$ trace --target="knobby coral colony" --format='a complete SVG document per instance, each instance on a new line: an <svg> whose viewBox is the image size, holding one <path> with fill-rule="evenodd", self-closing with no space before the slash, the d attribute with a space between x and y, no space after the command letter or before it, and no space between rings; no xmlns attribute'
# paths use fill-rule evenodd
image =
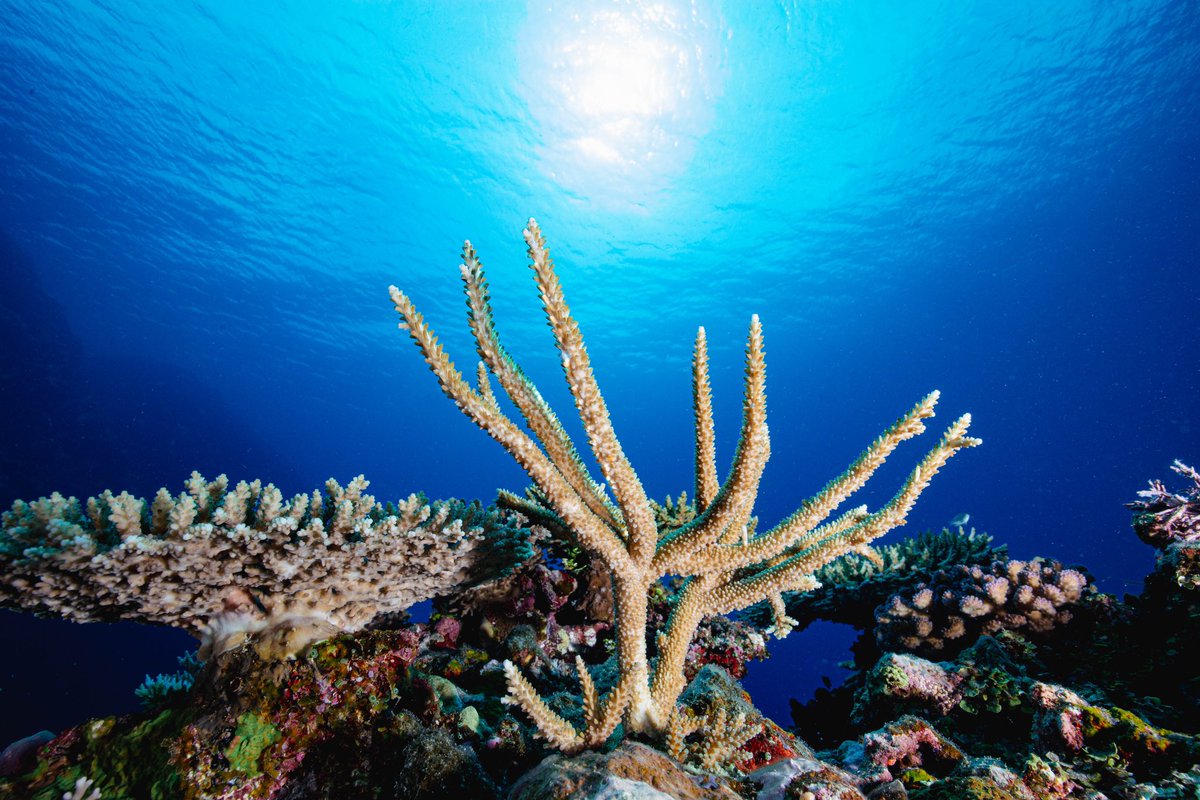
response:
<svg viewBox="0 0 1200 800"><path fill-rule="evenodd" d="M579 328L570 312L539 226L531 219L524 233L541 301L562 359L563 370L593 454L612 497L592 478L554 412L503 346L496 332L483 268L470 242L464 244L461 272L469 307L468 321L480 357L475 388L467 383L408 296L393 285L389 292L403 323L448 397L481 428L501 444L530 476L538 491L528 499L506 496L506 503L567 530L576 544L610 571L614 598L619 680L602 699L582 658L576 664L583 693L584 729L578 729L549 706L512 662L505 663L509 702L523 709L551 745L568 752L601 746L623 720L628 731L676 740L694 724L675 708L685 684L684 663L690 641L704 615L729 613L766 600L775 611L774 632L785 636L794 621L786 617L782 592L814 589L814 572L847 553L867 550L868 543L900 525L934 474L960 449L980 443L967 435L969 414L956 420L889 501L873 513L860 505L826 521L849 496L860 489L898 444L923 432L939 395L933 391L875 440L846 470L774 528L760 533L753 530L752 509L769 452L762 329L757 316L752 317L747 345L742 427L732 467L724 483L718 485L705 331L701 328L696 338L692 368L696 450L695 519L677 528L660 531L655 522L655 510L615 434ZM654 586L668 575L681 578L683 583L658 642L658 658L652 676L647 656L648 599ZM488 377L493 375L524 418L532 437L501 411Z"/></svg>

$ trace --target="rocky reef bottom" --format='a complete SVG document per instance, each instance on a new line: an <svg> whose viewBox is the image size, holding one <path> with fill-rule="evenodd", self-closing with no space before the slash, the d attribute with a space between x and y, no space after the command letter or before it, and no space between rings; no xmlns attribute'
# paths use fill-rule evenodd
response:
<svg viewBox="0 0 1200 800"><path fill-rule="evenodd" d="M987 798L1200 798L1200 489L1187 495L1151 494L1134 506L1136 533L1158 549L1158 561L1141 594L1120 599L1095 591L1085 570L1046 561L1013 561L988 537L959 530L926 535L844 561L820 575L822 588L789 598L787 612L799 628L821 618L857 627L851 678L794 707L789 730L762 716L738 683L750 661L767 657L768 611L756 608L739 619L708 618L692 644L682 702L698 721L738 720L744 735L719 747L703 724L676 741L642 741L617 730L604 750L564 756L547 748L520 712L505 705L504 659L518 664L557 713L578 720L581 701L573 661L581 655L602 691L616 682L608 577L547 545L538 557L507 577L436 604L429 623L417 624L397 615L359 633L327 639L281 661L259 642L248 641L202 664L188 657L177 674L148 680L138 691L146 710L139 714L93 720L56 735L44 733L11 745L0 758L0 799L273 798L277 800L473 798L796 798L800 800ZM650 601L664 618L676 593L666 583Z"/></svg>

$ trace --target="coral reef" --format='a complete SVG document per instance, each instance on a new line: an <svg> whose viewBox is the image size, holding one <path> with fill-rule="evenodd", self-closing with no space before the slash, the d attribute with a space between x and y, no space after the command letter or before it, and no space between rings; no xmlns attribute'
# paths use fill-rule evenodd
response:
<svg viewBox="0 0 1200 800"><path fill-rule="evenodd" d="M939 532L926 531L901 541L849 554L824 566L814 574L820 586L805 592L784 592L785 614L794 620L798 630L818 620L846 624L865 630L873 625L875 609L892 595L910 591L934 572L960 566L987 566L995 561L1007 559L1007 546L994 544L992 536L974 530L944 529ZM767 604L759 604L746 610L743 616L758 625L767 626L779 615Z"/></svg>
<svg viewBox="0 0 1200 800"><path fill-rule="evenodd" d="M528 531L495 510L453 500L430 503L418 494L386 507L364 492L369 483L361 475L343 487L331 478L323 490L286 499L275 485L241 481L232 487L224 475L210 482L194 472L179 496L161 488L152 501L107 491L82 503L56 493L33 502L16 501L4 515L0 537L0 605L81 622L127 620L182 628L203 640L202 657L227 649L252 634L267 648L286 654L333 633L360 629L380 615L404 611L416 602L447 593L511 568L529 555Z"/></svg>
<svg viewBox="0 0 1200 800"><path fill-rule="evenodd" d="M611 663L605 644L612 636L602 630L598 642L564 642L553 620L580 614L575 593L550 601L531 579L498 578L476 592L493 598L492 608L525 607L521 621L499 637L487 614L476 611L460 618L437 611L430 622L348 633L312 645L290 660L265 659L250 642L211 658L189 686L173 688L171 703L157 704L138 715L94 721L59 735L46 747L42 737L31 744L41 755L13 770L23 778L0 786L0 797L58 798L80 775L87 775L112 796L211 798L306 797L374 798L379 797L496 797L547 754L530 729L500 701L504 688L502 660L528 655L527 669L542 681L564 688L575 684L555 648L566 647L581 656ZM703 666L684 700L694 704L698 718L717 719L719 708L742 717L746 734L735 743L746 750L734 759L723 740L700 735L685 744L683 758L725 773L727 760L735 773L794 753L791 736L761 716L732 677L712 664ZM523 564L524 576L544 574L544 564ZM566 575L550 572L547 582L563 586ZM155 757L138 759L135 753L152 746ZM552 702L578 703L559 691Z"/></svg>
<svg viewBox="0 0 1200 800"><path fill-rule="evenodd" d="M951 663L937 663L910 656L886 655L868 674L855 712L860 718L906 712L946 719L944 725L973 749L1005 755L1025 742L1033 742L1040 750L1078 759L1082 767L1103 753L1110 753L1111 778L1135 773L1149 778L1192 766L1200 757L1200 737L1156 727L1137 714L1116 706L1088 700L1072 689L1030 677L1012 660L1001 666L970 651ZM993 720L998 724L988 724L980 719Z"/></svg>
<svg viewBox="0 0 1200 800"><path fill-rule="evenodd" d="M581 730L555 711L513 663L505 663L509 702L520 706L536 723L541 735L564 752L602 745L623 720L629 731L665 735L685 682L683 667L692 638L704 616L728 613L769 599L776 610L783 608L782 591L816 587L815 571L904 523L913 504L935 474L957 451L980 443L967 435L969 414L957 419L890 500L873 513L861 505L824 522L849 496L861 488L898 444L923 432L939 395L932 392L886 431L846 470L777 526L765 532L751 531L752 508L770 448L765 415L765 370L761 324L753 316L747 345L743 424L732 467L724 484L718 484L705 332L701 327L695 343L692 380L695 425L696 517L689 521L650 501L619 443L597 384L578 324L572 318L538 224L531 218L524 235L543 306L559 350L566 379L593 454L613 497L591 477L554 412L503 346L495 330L488 287L481 264L469 241L464 245L461 271L469 308L468 321L480 359L475 388L459 372L409 297L393 285L389 291L402 322L444 391L460 410L506 449L536 484L538 499L507 497L507 502L536 519L554 519L590 561L602 563L612 580L620 680L602 699L583 661L577 663L584 700L585 725ZM647 651L648 601L653 586L670 574L684 579L658 643L658 659L652 676ZM493 376L525 420L532 437L503 412L490 385ZM791 629L791 621L781 613L774 628L781 636ZM657 527L665 512L671 526L666 532Z"/></svg>
<svg viewBox="0 0 1200 800"><path fill-rule="evenodd" d="M924 605L923 618L936 618L938 590L949 589L944 616L911 647L887 627L898 624L881 605L877 625L863 628L863 636L885 647L855 647L854 673L843 686L820 691L808 704L793 703L793 720L808 743L828 748L817 755L861 779L869 776L861 761L845 757L863 737L904 717L924 719L965 756L941 774L925 765L890 774L905 790L887 789L888 795L921 798L1119 798L1192 797L1200 788L1200 695L1196 670L1200 615L1188 587L1175 579L1171 561L1160 559L1141 595L1117 599L1091 589L1082 570L1062 582L1066 570L1053 562L1035 561L942 570L925 582L937 588L927 604L907 600L925 590L916 586L901 598L907 607ZM951 615L960 615L967 598L986 599L991 609L979 618L1003 624L966 623L972 630L940 648L926 647L926 655L953 660L936 662L901 650L921 649ZM1064 599L1082 589L1070 603L1071 618L1062 615L1056 596L1035 626L1023 611L1009 605L1012 592L1022 584L1037 589L1056 585ZM851 784L865 795L885 791L885 783ZM1010 581L1004 592L988 592L1001 579ZM901 615L899 624L912 633L911 616Z"/></svg>
<svg viewBox="0 0 1200 800"><path fill-rule="evenodd" d="M544 534L533 538L534 555L509 572L437 600L428 624L386 615L367 628L315 642L283 661L250 640L198 663L185 658L176 676L160 676L142 713L85 722L55 736L43 732L9 747L1 758L0 799L58 800L83 788L84 796L244 800L255 798L369 800L454 797L509 798L851 798L879 800L958 798L1121 800L1194 797L1200 789L1200 700L1196 672L1200 624L1193 597L1161 560L1141 595L1119 600L1082 586L1069 620L1056 615L1053 627L1017 623L981 629L968 647L937 650L938 662L907 652L880 652L874 615L861 620L871 647L856 647L853 677L806 705L796 704L794 732L763 716L737 681L749 660L765 657L767 636L748 622L712 615L701 620L686 663L687 681L662 738L627 731L601 751L557 755L525 713L501 701L508 690L504 662L518 664L552 711L573 725L586 724L576 675L582 663L598 694L619 684L621 673L611 619L597 619L590 560L568 561L570 543ZM933 586L955 575L959 598L988 595L988 580L1010 579L1010 587L1063 585L1064 568L1041 560L955 567L930 568L907 577ZM648 617L661 626L686 590L666 580L647 597ZM919 536L933 550L983 554L986 548ZM647 654L659 658L655 637L647 636Z"/></svg>
<svg viewBox="0 0 1200 800"><path fill-rule="evenodd" d="M751 323L742 432L728 480L717 484L704 333L698 337L693 363L696 446L696 494L650 502L622 452L535 222L525 232L534 269L578 411L606 483L593 480L559 421L495 337L482 269L468 243L463 266L472 330L482 360L475 389L465 383L406 296L393 289L393 300L448 396L513 455L535 481L523 496L502 491L495 507L412 497L394 506L376 503L362 478L286 501L273 485L192 478L179 496L162 490L151 502L108 491L83 503L58 495L12 506L0 531L0 605L82 621L128 619L186 629L203 639L199 654L181 657L179 673L148 678L136 691L142 711L25 737L0 753L0 800L147 798L158 800L421 800L450 797L819 800L1135 800L1200 797L1200 604L1196 603L1200 474L1178 461L1173 469L1193 484L1180 495L1156 481L1132 504L1134 531L1159 554L1141 594L1120 599L1096 591L1086 571L1047 560L1014 561L986 535L950 530L879 548L869 542L900 523L933 474L959 449L974 445L961 418L877 512L858 507L826 521L902 441L921 433L937 395L925 399L875 441L851 467L776 527L761 532L751 510L767 454L761 327ZM793 731L764 716L738 682L751 662L768 657L769 640L819 618L848 623L859 629L849 680L793 707ZM493 375L525 418L531 436L505 415L488 382ZM403 610L420 598L433 598L429 622L414 622Z"/></svg>

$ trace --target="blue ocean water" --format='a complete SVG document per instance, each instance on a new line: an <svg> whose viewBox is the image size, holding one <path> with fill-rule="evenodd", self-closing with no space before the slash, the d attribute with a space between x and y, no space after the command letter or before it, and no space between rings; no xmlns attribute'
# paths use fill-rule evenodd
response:
<svg viewBox="0 0 1200 800"><path fill-rule="evenodd" d="M692 488L689 354L697 325L709 333L721 463L730 458L739 422L742 349L751 313L765 323L772 453L757 507L763 523L776 521L845 467L874 436L930 389L943 390L941 425L968 410L985 445L953 459L891 541L964 513L1022 557L1044 555L1087 565L1107 592L1136 591L1153 558L1131 533L1123 502L1177 458L1199 462L1200 16L1192 2L826 3L799 2L345 3L0 2L0 376L0 504L50 493L177 490L190 471L271 480L290 493L366 473L377 496L481 497L526 485L519 468L445 400L397 322L386 291L393 282L412 295L462 366L473 364L456 264L461 240L470 237L488 266L501 336L572 428L571 405L533 287L519 232L531 214L543 225L625 449L653 497ZM170 670L191 639L135 626L77 626L1 612L0 741L132 708L142 674ZM760 705L786 725L788 696L805 697L846 656L844 631L813 631L781 643L746 683ZM931 440L903 447L864 494L873 506L891 493Z"/></svg>

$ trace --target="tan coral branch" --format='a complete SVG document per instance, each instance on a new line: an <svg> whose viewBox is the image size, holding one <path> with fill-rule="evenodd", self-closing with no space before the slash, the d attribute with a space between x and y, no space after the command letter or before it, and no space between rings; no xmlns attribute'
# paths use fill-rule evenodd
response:
<svg viewBox="0 0 1200 800"><path fill-rule="evenodd" d="M693 359L693 399L695 423L695 468L696 472L695 501L697 513L705 511L716 496L718 487L715 453L715 441L711 389L708 370L707 340L704 327L700 327L696 337Z"/></svg>

